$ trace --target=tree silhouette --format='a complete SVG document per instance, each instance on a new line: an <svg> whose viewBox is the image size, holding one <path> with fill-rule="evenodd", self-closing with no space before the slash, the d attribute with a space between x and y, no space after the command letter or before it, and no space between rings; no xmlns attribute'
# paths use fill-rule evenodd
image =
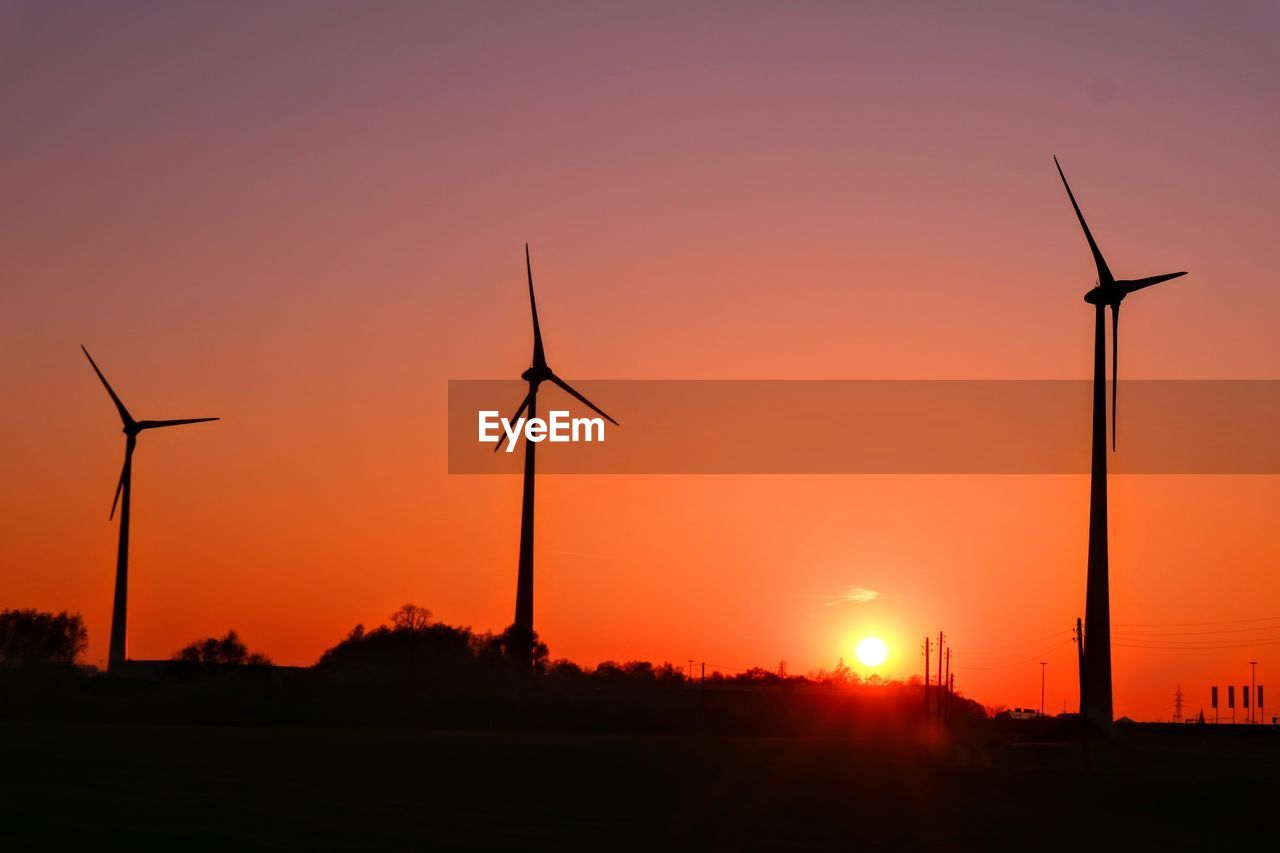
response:
<svg viewBox="0 0 1280 853"><path fill-rule="evenodd" d="M0 667L26 667L52 665L74 665L87 648L88 636L80 614L69 614L65 611L55 614L28 609L0 611Z"/></svg>
<svg viewBox="0 0 1280 853"><path fill-rule="evenodd" d="M432 624L433 614L430 610L407 602L391 615L391 621L393 628L407 631L418 632L424 631Z"/></svg>
<svg viewBox="0 0 1280 853"><path fill-rule="evenodd" d="M367 630L359 624L341 642L324 652L317 665L320 670L393 674L407 670L438 670L470 661L475 653L475 647L481 640L468 628L451 626L434 620L431 611L410 603L402 606L390 616L390 624Z"/></svg>
<svg viewBox="0 0 1280 853"><path fill-rule="evenodd" d="M223 638L210 637L195 641L172 655L173 660L187 663L262 666L271 665L271 659L263 654L250 651L240 639L236 631L230 630Z"/></svg>
<svg viewBox="0 0 1280 853"><path fill-rule="evenodd" d="M856 672L849 667L842 657L837 660L835 667L830 671L819 669L811 673L809 678L817 683L828 686L841 687L846 687L859 684L862 679Z"/></svg>

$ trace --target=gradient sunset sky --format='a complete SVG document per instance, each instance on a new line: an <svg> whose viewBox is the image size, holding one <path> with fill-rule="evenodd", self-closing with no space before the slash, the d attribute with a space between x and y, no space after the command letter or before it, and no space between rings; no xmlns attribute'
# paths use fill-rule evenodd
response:
<svg viewBox="0 0 1280 853"><path fill-rule="evenodd" d="M1280 6L1275 3L843 4L0 3L0 365L0 606L82 611L91 633L90 661L105 658L117 527L106 520L123 448L116 414L77 347L86 344L136 417L222 416L222 422L143 435L135 464L129 655L164 658L190 640L232 628L279 663L308 664L358 622L375 625L406 600L479 630L502 629L513 616L520 497L518 477L447 475L446 380L518 377L531 347L522 250L530 242L549 361L565 379L1088 378L1091 368L1093 263L1051 161L1057 153L1112 268L1122 278L1186 269L1191 275L1125 303L1124 378L1279 378ZM986 704L1036 705L1042 660L1049 661L1048 708L1077 702L1069 629L1084 607L1087 477L562 476L539 481L536 626L557 658L703 660L724 667L829 667L869 633L889 642L888 675L919 671L919 641L942 627L953 640L958 687ZM1260 681L1280 685L1279 477L1132 476L1112 479L1112 594L1117 714L1167 718L1179 683L1197 712L1213 683L1244 682L1255 657Z"/></svg>

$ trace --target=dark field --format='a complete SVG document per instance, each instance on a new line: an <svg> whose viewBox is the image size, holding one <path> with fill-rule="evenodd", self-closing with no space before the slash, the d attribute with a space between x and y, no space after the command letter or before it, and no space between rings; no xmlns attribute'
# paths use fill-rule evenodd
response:
<svg viewBox="0 0 1280 853"><path fill-rule="evenodd" d="M1012 745L1010 732L993 729L983 746L875 744L848 739L528 733L447 733L394 729L294 729L0 723L0 850L133 848L309 849L452 849L502 846L521 849L894 849L911 850L1220 849L1232 839L1271 831L1268 812L1257 809L1275 798L1280 761L1280 731L1240 732L1128 727L1108 747Z"/></svg>

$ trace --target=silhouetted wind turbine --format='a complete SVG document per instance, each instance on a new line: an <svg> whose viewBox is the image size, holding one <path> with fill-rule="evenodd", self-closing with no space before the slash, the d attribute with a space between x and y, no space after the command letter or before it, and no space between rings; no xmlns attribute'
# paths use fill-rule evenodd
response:
<svg viewBox="0 0 1280 853"><path fill-rule="evenodd" d="M1112 450L1115 446L1117 383L1118 375L1118 320L1120 304L1126 296L1136 291L1187 274L1178 272L1134 280L1118 280L1114 278L1083 216L1056 157L1055 163L1088 243L1097 269L1097 285L1085 294L1085 301L1095 306L1094 377L1090 517L1084 643L1084 689L1081 702L1081 716L1107 729L1111 728L1113 713L1110 643L1106 431L1105 308L1111 308L1113 341L1111 418L1112 422Z"/></svg>
<svg viewBox="0 0 1280 853"><path fill-rule="evenodd" d="M536 442L525 441L525 446L520 544L514 626L521 632L520 642L525 646L520 651L527 657L532 651L533 623L533 564L535 460ZM547 364L537 314L528 244L525 248L528 285L532 316L534 339L532 364L521 376L528 384L529 391L511 419L514 425L525 412L530 419L536 417L538 387L545 381L550 381L613 424L618 425L616 421L553 372ZM501 445L499 441L495 446L495 453Z"/></svg>
<svg viewBox="0 0 1280 853"><path fill-rule="evenodd" d="M109 670L118 670L126 661L128 558L128 545L131 499L131 482L132 460L139 432L151 429L218 420L218 418L198 418L163 420L135 420L127 409L83 345L82 349L120 414L126 439L124 462L108 519L113 518L118 504L121 516L108 662Z"/></svg>

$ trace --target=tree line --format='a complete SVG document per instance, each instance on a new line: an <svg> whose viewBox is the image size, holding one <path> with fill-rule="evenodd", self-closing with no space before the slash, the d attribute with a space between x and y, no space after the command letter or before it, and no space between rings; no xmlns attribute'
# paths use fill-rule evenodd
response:
<svg viewBox="0 0 1280 853"><path fill-rule="evenodd" d="M407 603L374 628L357 625L309 667L275 667L267 655L250 649L235 631L194 641L174 652L166 664L146 668L146 677L113 677L81 663L89 637L79 614L0 610L0 716L14 717L233 724L380 725L617 730L819 733L828 730L892 731L918 722L922 710L918 680L862 682L842 660L834 668L798 676L759 667L736 673L691 673L670 663L605 661L591 668L553 657L538 637L521 637L515 625L497 634L439 622L428 609ZM959 720L985 717L978 703L959 699ZM522 651L533 646L532 666Z"/></svg>

